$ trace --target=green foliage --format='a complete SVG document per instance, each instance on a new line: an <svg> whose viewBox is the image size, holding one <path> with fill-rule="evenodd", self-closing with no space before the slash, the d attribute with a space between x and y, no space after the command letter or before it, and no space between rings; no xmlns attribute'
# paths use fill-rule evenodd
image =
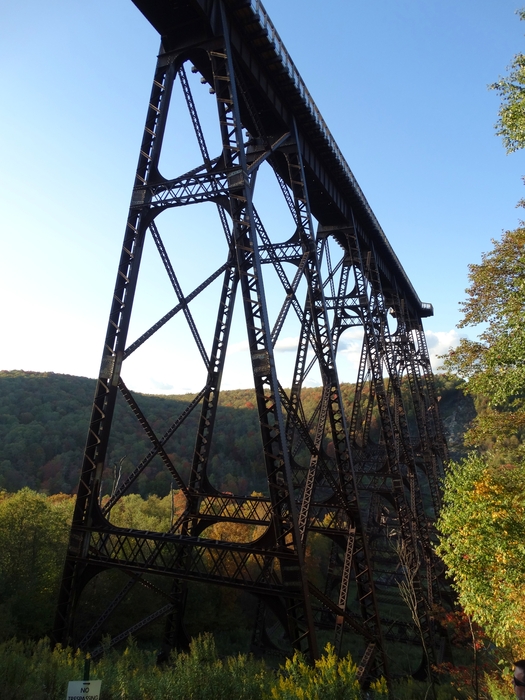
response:
<svg viewBox="0 0 525 700"><path fill-rule="evenodd" d="M0 487L13 492L25 486L50 493L72 493L76 489L88 427L95 382L90 379L60 374L13 371L0 371ZM218 411L210 467L210 480L220 489L246 495L254 489L262 490L265 484L254 392L244 390L223 392ZM114 466L122 461L122 480L138 464L149 451L151 444L123 399L119 396L110 440L106 467L103 477L103 493L110 493L115 483ZM136 399L155 431L161 436L194 397L137 395ZM184 476L188 474L193 453L198 414L198 409L186 419L187 431L177 431L167 444L166 449L179 472ZM151 462L134 486L142 496L154 494L164 498L170 491L172 479L158 457Z"/></svg>
<svg viewBox="0 0 525 700"><path fill-rule="evenodd" d="M72 511L72 500L68 498L47 498L26 488L14 495L0 494L0 602L0 640L15 634L24 637L38 637L48 632L52 620L69 532L69 524Z"/></svg>
<svg viewBox="0 0 525 700"><path fill-rule="evenodd" d="M188 654L175 654L173 667L171 672L174 677L182 681L174 697L186 697L198 700L230 700L235 697L241 700L247 700L263 697L267 694L272 675L266 668L262 662L258 662L244 655L231 656L224 659L219 659L212 635L205 635L193 641ZM206 682L202 683L204 677Z"/></svg>
<svg viewBox="0 0 525 700"><path fill-rule="evenodd" d="M90 409L94 391L94 379L59 374L15 371L0 371L0 487L13 492L25 486L50 493L72 493L76 488L89 421ZM212 484L221 490L243 495L267 489L254 390L223 391L220 396L209 467L209 477ZM108 495L115 485L114 465L122 464L122 481L149 451L151 444L123 399L119 394L110 439L102 489ZM194 396L155 396L135 394L135 398L156 433L162 435L187 406ZM197 408L185 421L184 430L177 431L166 445L166 451L183 477L187 478L193 454L198 414ZM133 487L144 497L153 494L163 498L169 493L172 481L159 457L150 463ZM306 414L311 414L320 398L320 388L305 389L303 399ZM354 388L346 384L343 388L345 403L350 406Z"/></svg>
<svg viewBox="0 0 525 700"><path fill-rule="evenodd" d="M525 147L525 56L519 52L514 58L510 66L508 75L489 86L498 92L501 102L498 121L496 125L496 133L501 137L508 154ZM525 10L520 10L518 14L521 20L525 19Z"/></svg>
<svg viewBox="0 0 525 700"><path fill-rule="evenodd" d="M273 675L262 663L241 655L224 659L218 657L212 637L207 635L194 641L188 654L174 655L170 664L161 668L156 665L156 652L140 650L132 640L122 654L111 650L100 660L91 664L90 678L102 680L101 700L262 700L268 696ZM51 650L47 639L36 643L23 643L13 639L0 644L0 684L3 700L28 700L33 697L42 700L64 700L69 680L82 680L84 659L82 655L60 647Z"/></svg>
<svg viewBox="0 0 525 700"><path fill-rule="evenodd" d="M466 436L467 444L489 450L500 462L523 459L523 440L525 425L525 230L522 222L516 230L505 232L499 241L493 239L493 250L483 255L481 264L469 266L470 287L466 290L468 297L462 304L463 318L458 327L485 325L477 341L463 339L457 348L450 352L445 364L448 369L468 380L468 392L478 396L478 417L472 429ZM503 139L508 153L525 147L525 55L520 53L514 57L507 76L489 87L497 91L501 99L497 132ZM518 12L521 20L525 19L525 9Z"/></svg>
<svg viewBox="0 0 525 700"><path fill-rule="evenodd" d="M13 636L23 639L39 637L51 631L68 538L74 499L64 494L46 497L26 488L15 494L0 493L0 640ZM221 631L228 637L223 641L226 646L231 638L245 637L246 619L251 618L252 598L236 589L196 584L190 590L186 620L189 633L205 630ZM125 495L111 512L111 521L118 526L142 530L165 531L169 529L172 517L176 518L183 506L180 492L171 495L161 499L154 495L146 499L136 494ZM98 617L108 601L113 599L129 579L123 572L111 571L100 574L86 584L83 596L83 604L77 615L77 621L81 628L88 628ZM128 627L131 612L144 617L153 612L157 603L156 593L137 585L107 623L107 632L116 633ZM153 643L160 637L162 628L151 624L139 633L142 643ZM237 526L232 524L233 531L228 533L222 523L223 532L216 524L209 535L217 539L235 539ZM170 581L163 576L155 582L160 589L169 590ZM245 532L236 539L245 539Z"/></svg>
<svg viewBox="0 0 525 700"><path fill-rule="evenodd" d="M429 684L422 681L417 681L410 677L395 681L393 689L393 697L397 700L427 700L432 697L429 691L430 691ZM443 700L440 697L439 700Z"/></svg>
<svg viewBox="0 0 525 700"><path fill-rule="evenodd" d="M14 371L0 371L0 488L13 492L25 486L48 493L73 493L78 482L95 380L58 374ZM267 488L254 390L237 390L221 392L212 443L208 475L212 484L220 490L248 496L252 491L265 492ZM118 480L118 471L121 466L120 483L135 468L149 451L151 444L123 399L119 395L112 428L102 486L102 494L110 494ZM187 406L193 396L153 396L136 394L135 398L157 435L162 435ZM170 458L183 478L187 479L193 455L198 414L197 408L186 420L183 429L176 431L165 447ZM143 497L154 494L162 498L169 494L173 480L159 458L155 457L131 488ZM461 389L450 387L444 388L443 414L464 415L464 409L456 410L455 399L462 400ZM313 415L321 398L321 388L305 388L301 394L305 416ZM343 403L348 413L351 409L355 390L353 385L341 385ZM379 437L378 415L376 411L372 418L372 439ZM407 400L407 413L412 426L414 419L411 402ZM455 433L463 431L463 422L454 418ZM324 447L330 455L331 446L327 440ZM309 458L299 452L295 459Z"/></svg>
<svg viewBox="0 0 525 700"><path fill-rule="evenodd" d="M70 493L76 485L89 416L89 408L94 389L94 381L83 378L49 373L12 372L0 372L0 487L13 492L25 486L46 490L51 493L66 492Z"/></svg>
<svg viewBox="0 0 525 700"><path fill-rule="evenodd" d="M503 675L489 674L485 674L485 681L490 699L493 700L515 700L515 695L512 683L512 677L513 673L512 668L509 668L504 671Z"/></svg>
<svg viewBox="0 0 525 700"><path fill-rule="evenodd" d="M208 634L193 640L188 653L174 653L167 664L159 667L156 663L156 651L141 650L131 638L124 652L109 649L102 658L91 662L90 678L102 681L101 700L362 700L379 700L388 698L386 682L383 678L372 683L365 693L360 690L356 677L357 669L349 656L338 660L330 646L312 668L298 654L276 673L262 662L245 655L219 656L212 636ZM82 680L85 660L83 654L59 646L52 650L47 639L36 642L23 642L12 639L0 644L0 686L3 700L63 700L69 680ZM423 700L428 698L428 684L408 679L397 679L392 689L395 700ZM480 697L495 700L510 700L512 694L508 671L506 677L486 676L489 693L484 692ZM446 682L436 687L436 700L475 697L470 690Z"/></svg>
<svg viewBox="0 0 525 700"><path fill-rule="evenodd" d="M481 264L469 266L470 287L466 290L468 297L462 304L463 316L460 327L485 325L477 340L462 339L458 347L451 351L445 362L446 367L468 381L467 392L485 400L472 429L466 436L469 444L483 447L499 453L503 461L523 457L523 436L525 428L525 228L521 226L513 231L507 231L500 241L493 241L493 250L483 255Z"/></svg>
<svg viewBox="0 0 525 700"><path fill-rule="evenodd" d="M110 649L102 659L91 663L90 678L102 680L101 700L266 700L274 699L329 700L360 700L361 694L356 677L357 668L349 658L339 660L330 646L312 669L297 654L277 675L262 662L244 655L219 658L212 635L205 635L193 641L188 653L173 654L169 663L160 668L155 662L155 652L140 650L131 639L123 654ZM82 679L84 658L79 654L57 646L53 651L46 640L30 644L12 640L0 644L0 685L4 700L26 700L37 697L42 700L61 700L65 697L68 681ZM382 679L373 683L367 696L372 700L387 696L386 682Z"/></svg>
<svg viewBox="0 0 525 700"><path fill-rule="evenodd" d="M171 525L172 507L172 495L161 498L155 495L151 495L146 500L137 494L130 494L122 497L112 509L110 517L113 524L120 527L161 532L168 531Z"/></svg>
<svg viewBox="0 0 525 700"><path fill-rule="evenodd" d="M316 661L314 667L309 666L300 654L295 653L292 659L287 660L284 668L280 672L277 683L271 690L271 697L275 700L359 700L361 696L360 687L357 678L357 668L349 655L343 659L337 658L333 646L328 644L324 655ZM374 684L373 693L379 697L386 694L386 684L380 681Z"/></svg>
<svg viewBox="0 0 525 700"><path fill-rule="evenodd" d="M34 698L41 700L62 700L66 695L67 685L70 680L81 680L84 662L79 652L74 653L69 649L58 648L52 651L48 639L43 639L38 642L22 642L15 639L10 639L0 644L0 684L3 700L28 700Z"/></svg>
<svg viewBox="0 0 525 700"><path fill-rule="evenodd" d="M493 240L493 249L482 256L482 263L470 265L467 298L462 304L463 318L458 327L482 327L477 340L463 339L446 359L445 366L467 381L467 391L474 397L478 414L466 437L467 444L478 449L466 459L451 466L445 482L444 506L439 521L441 540L438 551L447 566L465 611L481 624L494 641L516 658L525 655L525 387L525 224L512 231L506 231L500 240ZM502 138L508 153L525 147L525 55L519 54L514 57L507 76L490 86L500 94L501 102L497 132ZM509 687L488 676L487 684L494 699L508 697ZM525 19L525 10L520 10L520 19Z"/></svg>
<svg viewBox="0 0 525 700"><path fill-rule="evenodd" d="M473 454L461 463L451 465L445 480L444 506L437 526L441 535L438 551L444 561L458 593L461 605L486 631L497 644L508 649L516 658L525 656L525 464L491 467L483 457Z"/></svg>

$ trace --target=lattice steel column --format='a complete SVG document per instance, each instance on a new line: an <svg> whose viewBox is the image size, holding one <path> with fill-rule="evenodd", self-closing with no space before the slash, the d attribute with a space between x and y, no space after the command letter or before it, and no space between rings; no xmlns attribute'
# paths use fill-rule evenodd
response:
<svg viewBox="0 0 525 700"><path fill-rule="evenodd" d="M446 455L421 320L424 311L259 0L176 0L168 6L153 0L135 0L163 37L155 73L91 418L57 616L55 639L78 644L96 656L103 635L112 634L111 645L166 617L165 654L171 644L185 643L186 603L195 583L232 588L253 596L254 644L284 655L297 648L314 660L319 652L319 632L330 630L338 653L353 648L362 682L389 673L384 638L392 639L393 623L381 617L380 585L403 580L400 558L386 550L388 527L407 549L415 568L419 618L429 650L435 647L427 611L440 591L429 552L433 534L421 486L429 483L434 513L439 506L439 475ZM230 342L240 327L246 337L260 444L259 465L264 493L249 495L222 490L214 480L222 376L228 367ZM180 320L198 361L203 382L161 429L149 413L148 402L125 381L126 369L158 334ZM118 505L157 468L167 475L184 505L164 531L144 531L115 525ZM153 257L173 296L173 308L158 313L152 325L127 343L140 264ZM173 226L165 212L190 206L215 210L209 238L218 249L214 270L203 273L206 253L198 242L190 277L179 259L192 237ZM127 462L122 482L104 494L103 473L111 454L112 433L125 411L147 444L144 454ZM347 329L363 328L364 342L352 406L346 404L337 357ZM193 162L174 178L163 175L166 134L173 136L176 156L182 141L178 120L185 114L194 141ZM121 586L90 615L74 617L79 598L89 595L92 577L121 576ZM144 614L118 630L113 618L139 585L145 601ZM263 181L270 176L282 208L277 222L265 225ZM326 571L310 571L311 553L319 544L330 554ZM179 464L173 445L179 437L192 445L187 471ZM289 367L279 361L279 344L285 339L296 353ZM305 399L306 383L321 385L313 408ZM389 308L399 319L396 333L389 332ZM418 437L414 437L407 406L413 406Z"/></svg>
<svg viewBox="0 0 525 700"><path fill-rule="evenodd" d="M71 635L72 610L78 594L86 580L99 571L79 562L88 555L90 544L90 534L88 528L99 518L98 499L117 393L138 276L145 234L149 223L149 209L144 198L144 208L130 208L122 249L93 407L76 501L66 563L60 593L55 636L68 641ZM135 187L147 185L158 176L157 168L161 150L175 68L173 64L162 55L157 63L135 179Z"/></svg>

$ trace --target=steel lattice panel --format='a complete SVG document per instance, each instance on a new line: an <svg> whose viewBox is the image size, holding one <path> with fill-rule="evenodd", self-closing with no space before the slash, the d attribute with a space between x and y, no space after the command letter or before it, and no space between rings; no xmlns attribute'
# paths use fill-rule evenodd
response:
<svg viewBox="0 0 525 700"><path fill-rule="evenodd" d="M314 658L319 654L319 630L332 629L338 652L346 635L357 641L361 679L388 673L385 639L425 645L429 660L434 662L442 644L431 620L431 607L441 600L442 586L433 551L433 524L440 502L439 484L446 452L421 319L433 311L420 302L259 1L192 1L180 2L135 2L162 35L94 402L57 617L56 639L96 648L107 620L133 587L141 584L159 594L159 607L113 639L167 615L166 644L176 644L183 633L185 590L195 582L231 586L251 593L260 601L254 620L253 647L279 647L269 633L266 610L280 623L283 635L282 651L297 647ZM263 495L249 497L220 491L209 482L220 390L237 303L249 349L266 485ZM125 386L126 363L139 355L158 332L182 318L203 365L203 386L161 432L152 425L140 399ZM185 500L184 513L164 532L129 531L111 524L111 511L135 486L153 460L160 460ZM149 447L108 499L100 501L101 483L118 399L142 428ZM205 268L205 252L196 245L190 288L180 258L181 247L190 245L186 232L172 229L168 213L190 207L215 208L217 242L222 241L222 256L213 270ZM157 255L174 298L170 311L160 311L149 328L128 339L142 256ZM130 578L89 629L75 629L75 612L84 586L95 576L116 569ZM198 157L190 169L173 177L162 176L167 134L177 146L177 128L170 130L171 118L185 112L191 124ZM362 351L352 406L344 406L338 371L338 352L345 332L358 328L362 334ZM416 612L423 636L418 639L412 620L391 620L381 609L409 574L416 595ZM325 538L332 552L321 590L307 571L305 554L313 537ZM267 226L258 207L261 190L270 175L284 215ZM170 441L187 430L194 445L190 474L183 474L170 455ZM207 529L219 523L253 527L255 535L246 541L208 539ZM276 347L285 332L295 338L293 371L285 375L276 359ZM319 377L320 397L313 411L304 408L301 390L312 377ZM219 152L211 152L207 132L211 114ZM205 296L206 326L193 311ZM151 576L173 581L171 593L154 583ZM206 93L205 121L200 96L197 107L196 89Z"/></svg>

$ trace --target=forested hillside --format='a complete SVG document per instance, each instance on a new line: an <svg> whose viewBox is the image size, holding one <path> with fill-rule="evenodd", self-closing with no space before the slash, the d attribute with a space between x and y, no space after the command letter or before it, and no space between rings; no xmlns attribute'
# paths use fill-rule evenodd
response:
<svg viewBox="0 0 525 700"><path fill-rule="evenodd" d="M25 486L51 494L74 492L78 478L86 436L95 384L94 379L49 373L2 371L0 375L0 488L12 492ZM265 484L253 390L222 391L214 440L214 454L211 464L211 481L221 490L244 494L254 490L264 491ZM123 401L117 405L119 416L111 439L109 457L105 475L104 492L111 492L116 471L122 465L122 478L149 450L149 440ZM436 377L441 410L453 458L461 456L462 435L475 414L473 399L464 395L461 381L443 376ZM188 397L137 395L137 400L160 435L188 403ZM171 478L161 465L152 461L138 487L141 495L167 496L171 485ZM180 432L175 434L168 444L168 452L184 477L189 468L193 447ZM306 406L315 405L320 397L320 388L304 389L303 400ZM347 384L342 386L346 406L350 408L354 393L354 385ZM198 419L196 412L187 419L194 422Z"/></svg>

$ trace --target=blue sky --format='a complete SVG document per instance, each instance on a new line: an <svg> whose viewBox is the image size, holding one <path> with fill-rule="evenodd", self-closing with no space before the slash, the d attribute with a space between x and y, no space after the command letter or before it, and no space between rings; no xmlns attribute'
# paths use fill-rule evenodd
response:
<svg viewBox="0 0 525 700"><path fill-rule="evenodd" d="M524 195L522 180L525 170L522 152L507 156L494 131L499 98L486 87L504 73L514 54L524 49L525 26L514 14L520 5L513 0L324 0L266 0L265 6L303 78L421 299L434 304L435 316L424 323L434 352L458 338L459 302L464 297L469 263L476 263L502 230L515 228L521 216L515 205ZM130 0L50 0L23 0L0 7L0 121L2 137L2 167L0 171L1 242L0 368L61 372L94 377L97 373L159 39L157 35ZM165 344L157 357L144 358L131 367L129 385L141 391L193 391L191 353L178 355ZM248 374L236 368L224 379L226 389L246 384ZM161 367L175 364L186 367L183 381ZM342 379L351 380L351 350Z"/></svg>

